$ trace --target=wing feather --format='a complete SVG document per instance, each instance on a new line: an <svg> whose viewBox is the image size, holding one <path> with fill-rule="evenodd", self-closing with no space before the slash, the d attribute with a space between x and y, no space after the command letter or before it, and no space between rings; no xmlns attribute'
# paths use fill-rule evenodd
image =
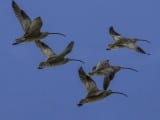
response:
<svg viewBox="0 0 160 120"><path fill-rule="evenodd" d="M37 46L44 55L45 57L50 58L56 56L56 55L52 49L46 44L43 42L39 40L40 41L35 41L35 42Z"/></svg>
<svg viewBox="0 0 160 120"><path fill-rule="evenodd" d="M31 23L31 21L30 17L26 14L24 10L23 10L17 5L15 1L12 1L12 7L16 16L20 23L25 33L29 28Z"/></svg>
<svg viewBox="0 0 160 120"><path fill-rule="evenodd" d="M87 75L84 71L82 67L80 67L79 70L79 75L80 79L84 85L87 92L90 93L91 93L98 90L96 83L95 83L93 79L92 81L92 78Z"/></svg>

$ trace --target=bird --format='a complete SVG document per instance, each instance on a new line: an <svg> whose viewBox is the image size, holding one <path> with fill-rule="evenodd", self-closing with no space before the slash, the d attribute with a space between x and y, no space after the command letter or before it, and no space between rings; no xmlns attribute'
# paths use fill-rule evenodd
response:
<svg viewBox="0 0 160 120"><path fill-rule="evenodd" d="M40 31L43 24L42 20L40 16L35 18L36 19L31 20L31 18L27 15L25 11L19 7L17 3L13 0L12 3L12 7L15 14L15 15L19 21L21 25L24 32L23 36L21 37L16 39L15 42L11 45L16 45L20 43L26 42L30 42L40 40L46 37L51 34L55 34L60 35L65 37L66 35L62 33L61 33L42 32Z"/></svg>
<svg viewBox="0 0 160 120"><path fill-rule="evenodd" d="M83 69L81 66L78 71L81 82L83 83L85 88L87 92L87 96L83 99L81 99L77 105L80 106L81 106L87 103L98 101L103 99L108 96L112 94L120 94L126 97L128 97L128 95L124 93L120 92L114 92L111 90L102 90L98 89L96 84L94 80L88 75L87 74Z"/></svg>
<svg viewBox="0 0 160 120"><path fill-rule="evenodd" d="M128 69L133 71L138 72L137 70L129 67L115 66L113 66L109 64L109 60L103 60L105 61L101 61L98 63L92 68L92 72L87 73L91 76L96 76L94 75L100 76L104 76L103 87L104 91L105 90L109 87L110 83L113 79L116 73L120 71L122 69Z"/></svg>
<svg viewBox="0 0 160 120"><path fill-rule="evenodd" d="M38 69L42 69L48 67L58 66L69 62L70 61L76 61L80 62L84 64L85 62L81 60L69 58L64 57L71 52L74 45L74 42L72 41L68 44L66 48L58 55L46 44L43 42L39 40L40 41L35 41L36 45L44 55L47 59L46 61L40 63Z"/></svg>
<svg viewBox="0 0 160 120"><path fill-rule="evenodd" d="M136 46L136 42L141 41L149 43L151 42L147 40L144 40L136 38L128 38L124 37L120 34L114 30L113 26L110 26L109 31L109 33L115 41L113 44L108 44L108 48L107 46L106 50L110 50L122 48L127 48L139 53L148 55L152 55L149 53L145 52L142 48L137 45Z"/></svg>

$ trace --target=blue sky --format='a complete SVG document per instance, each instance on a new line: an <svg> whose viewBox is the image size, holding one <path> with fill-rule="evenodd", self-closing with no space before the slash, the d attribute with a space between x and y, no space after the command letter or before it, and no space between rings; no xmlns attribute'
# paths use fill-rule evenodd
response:
<svg viewBox="0 0 160 120"><path fill-rule="evenodd" d="M40 70L37 69L38 63L46 59L45 58L36 47L34 43L28 43L20 44L16 46L11 46L15 39L21 36L23 32L20 25L11 8L11 0L4 0L0 5L1 11L1 20L0 24L1 28L1 39L0 52L1 56L0 69L0 120L70 120L74 119L79 120L85 119L100 120L118 120L133 120L138 119L144 120L159 119L160 105L160 95L159 93L160 89L159 85L160 83L159 64L160 58L159 25L160 17L159 13L160 9L158 0L136 0L132 1L124 0L83 0L79 1L71 0L39 0L37 5L37 1L29 0L16 0L19 6L24 9L29 16L33 19L39 15L43 20L42 31L61 32L67 35L66 39L60 36L50 36L43 40L59 54L70 41L75 41L75 45L73 51L67 56L69 57L81 59L87 62L83 65L77 62L71 62L62 66ZM110 58L111 64L132 67L138 70L138 73L125 70L121 71L117 74L110 87L113 91L120 91L128 94L128 98L118 95L112 95L101 101L89 104L87 104L80 108L76 105L80 99L85 97L86 95L84 88L78 76L78 69L81 65L88 72L90 71L93 65L100 61ZM105 51L106 45L114 41L108 33L108 28L112 25L120 33L128 37L135 37L150 40L151 44L141 42L137 43L146 51L153 54L149 56L141 54L125 49L110 51ZM99 88L102 88L102 77L93 77Z"/></svg>

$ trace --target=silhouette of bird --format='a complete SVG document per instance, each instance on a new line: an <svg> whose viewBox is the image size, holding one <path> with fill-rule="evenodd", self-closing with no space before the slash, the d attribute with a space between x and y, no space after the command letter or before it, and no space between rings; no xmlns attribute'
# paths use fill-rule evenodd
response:
<svg viewBox="0 0 160 120"><path fill-rule="evenodd" d="M41 32L40 30L43 24L41 17L38 17L31 21L30 17L26 14L26 12L19 7L14 0L13 2L12 0L12 7L16 16L20 23L23 29L24 33L25 34L21 37L17 39L16 40L13 44L14 45L16 45L23 42L30 42L38 40L40 40L51 34L55 34L65 36L64 34L60 33L55 33L45 32Z"/></svg>
<svg viewBox="0 0 160 120"><path fill-rule="evenodd" d="M137 70L132 68L126 67L117 66L113 66L109 64L109 60L106 60L102 61L98 63L93 67L95 69L92 69L92 72L87 73L91 76L97 75L104 76L103 89L105 90L109 87L110 83L113 79L116 73L120 71L122 69L128 69L133 71L138 72Z"/></svg>
<svg viewBox="0 0 160 120"><path fill-rule="evenodd" d="M76 105L81 106L84 104L97 101L103 99L108 96L112 94L120 94L127 97L127 95L121 92L114 92L110 90L100 90L98 89L96 84L92 78L85 73L82 67L80 67L78 73L79 71L79 75L80 79L84 85L87 92L87 96L83 99L82 98L78 104Z"/></svg>
<svg viewBox="0 0 160 120"><path fill-rule="evenodd" d="M39 65L38 69L42 69L48 67L61 65L69 62L70 61L78 61L82 63L83 63L85 62L77 59L68 58L64 57L71 52L74 45L74 42L73 41L69 43L67 47L58 55L55 53L54 52L48 45L41 41L37 41L35 42L37 46L45 56L47 59L45 62L41 62Z"/></svg>
<svg viewBox="0 0 160 120"><path fill-rule="evenodd" d="M123 48L127 48L135 51L139 53L150 55L150 53L146 53L142 48L135 44L137 43L135 42L142 41L149 43L151 42L147 40L144 40L136 38L128 38L124 37L120 34L114 30L113 26L112 25L109 29L109 33L115 41L113 44L109 44L106 50L109 50Z"/></svg>

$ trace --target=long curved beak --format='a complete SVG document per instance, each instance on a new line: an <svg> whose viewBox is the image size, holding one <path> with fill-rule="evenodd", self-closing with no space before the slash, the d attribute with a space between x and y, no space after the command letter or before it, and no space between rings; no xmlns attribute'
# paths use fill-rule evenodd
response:
<svg viewBox="0 0 160 120"><path fill-rule="evenodd" d="M128 69L133 71L138 72L138 70L132 68L126 67L119 67L122 69Z"/></svg>
<svg viewBox="0 0 160 120"><path fill-rule="evenodd" d="M113 94L120 94L126 97L128 97L128 95L124 93L120 92L110 92Z"/></svg>
<svg viewBox="0 0 160 120"><path fill-rule="evenodd" d="M78 61L84 64L85 62L81 60L77 59L68 59L71 61Z"/></svg>
<svg viewBox="0 0 160 120"><path fill-rule="evenodd" d="M66 35L62 33L48 33L51 34L55 34L60 35L64 37L66 37Z"/></svg>
<svg viewBox="0 0 160 120"><path fill-rule="evenodd" d="M137 40L139 41L143 41L148 43L152 43L148 40L140 39Z"/></svg>

